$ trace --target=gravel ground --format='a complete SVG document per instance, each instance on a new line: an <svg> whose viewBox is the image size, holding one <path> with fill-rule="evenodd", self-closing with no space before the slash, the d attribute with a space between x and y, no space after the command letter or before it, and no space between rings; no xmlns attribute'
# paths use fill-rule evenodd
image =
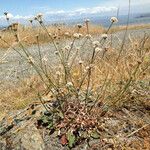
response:
<svg viewBox="0 0 150 150"><path fill-rule="evenodd" d="M19 54L14 51L15 50L9 49L11 50L1 50L0 53L0 63L1 61L4 62L0 64L0 83L1 87L3 87L7 85L9 86L11 85L15 85L22 79L26 78L30 76L34 73L34 71L30 65L22 58L21 58ZM45 56L48 60L49 64L53 67L53 66L57 66L58 63L56 57L54 53L55 50L52 44L46 44L41 46L42 55ZM142 29L140 30L129 30L126 37L127 41L128 41L129 34L132 39L140 38L143 37L145 33L149 34L150 36L150 29ZM125 31L114 33L112 37L113 41L113 47L118 48L119 48L123 38L124 34ZM31 53L35 60L39 58L38 51L38 49L36 45L29 47L28 50ZM81 53L81 56L85 55L85 53L87 57L88 52L90 51L89 46L89 44L87 44L84 48ZM86 39L81 40L76 42L76 46L78 46ZM95 40L99 40L100 39L100 35L97 35L93 37ZM70 41L66 40L67 41L63 41L63 45L65 45L68 43L70 43ZM107 40L106 45L110 40L110 35L109 38ZM20 52L22 51L20 50L19 50Z"/></svg>

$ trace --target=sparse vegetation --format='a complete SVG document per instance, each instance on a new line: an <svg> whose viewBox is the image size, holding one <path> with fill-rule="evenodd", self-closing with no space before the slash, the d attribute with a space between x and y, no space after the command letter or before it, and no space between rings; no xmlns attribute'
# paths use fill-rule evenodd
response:
<svg viewBox="0 0 150 150"><path fill-rule="evenodd" d="M4 33L4 36L1 36L1 47L10 47L22 57L32 68L36 73L30 78L23 81L22 86L12 89L8 89L1 93L1 99L2 107L10 109L22 108L35 99L39 101L46 111L37 122L38 126L46 128L52 132L59 132L58 135L62 145L67 145L71 148L83 141L90 139L91 137L96 139L100 137L102 128L101 118L113 110L118 110L124 108L130 109L134 106L137 108L150 108L149 101L149 92L150 54L149 35L145 34L143 38L139 39L135 39L131 37L122 41L119 39L113 43L111 32L112 33L126 29L123 27L112 27L118 20L114 17L110 19L110 27L107 29L100 27L91 26L89 20L85 20L84 25L77 25L73 28L66 27L54 28L45 26L41 13L35 17L35 21L42 27L34 28L28 28L20 31L17 24L14 26L12 25L11 33ZM41 44L47 42L51 42L49 49L53 46L56 59L56 65L50 62L48 56L44 54L41 48ZM34 57L25 45L25 40L29 44L37 44L38 46L37 51L38 55ZM143 25L141 26L131 26L129 29L149 28L149 25Z"/></svg>
<svg viewBox="0 0 150 150"><path fill-rule="evenodd" d="M20 38L21 38L23 43L27 46L30 46L34 44L37 44L36 37L32 35L36 35L40 34L39 39L40 44L45 44L51 42L51 41L48 37L47 33L44 32L41 28L42 27L36 26L32 27L31 25L29 26L25 26L25 27L20 24L19 23L18 31L20 34ZM49 25L51 26L47 26L47 28L48 32L52 34L55 38L56 33L58 35L57 37L58 39L64 41L62 40L71 39L73 34L73 33L77 31L77 26L57 25ZM10 29L1 30L0 32L2 37L7 41L9 41L10 46L11 45L15 42L15 38L12 31L12 28L8 28ZM90 34L93 36L97 36L103 33L107 30L105 27L99 25L95 25L91 23L90 26ZM144 24L138 25L138 24L136 25L129 25L128 30L149 29L150 29L150 24ZM110 29L109 33L115 33L120 31L124 31L126 28L126 26L115 26ZM0 48L5 49L9 48L8 44L4 43L5 42L0 42ZM86 28L83 24L82 30L81 28L80 33L82 33L85 37L86 32Z"/></svg>

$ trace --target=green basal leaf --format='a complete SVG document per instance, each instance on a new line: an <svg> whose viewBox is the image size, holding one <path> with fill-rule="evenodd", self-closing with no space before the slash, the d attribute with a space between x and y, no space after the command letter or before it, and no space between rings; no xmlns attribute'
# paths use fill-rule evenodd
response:
<svg viewBox="0 0 150 150"><path fill-rule="evenodd" d="M48 117L44 115L41 117L42 122L44 123L48 123L49 121L49 117Z"/></svg>
<svg viewBox="0 0 150 150"><path fill-rule="evenodd" d="M69 130L67 134L68 144L71 149L73 146L74 146L76 138L74 134L70 131Z"/></svg>
<svg viewBox="0 0 150 150"><path fill-rule="evenodd" d="M48 124L47 128L50 129L53 127L53 122L52 121L48 123L50 124Z"/></svg>
<svg viewBox="0 0 150 150"><path fill-rule="evenodd" d="M92 131L90 135L91 137L95 139L99 139L100 138L100 134L96 131Z"/></svg>

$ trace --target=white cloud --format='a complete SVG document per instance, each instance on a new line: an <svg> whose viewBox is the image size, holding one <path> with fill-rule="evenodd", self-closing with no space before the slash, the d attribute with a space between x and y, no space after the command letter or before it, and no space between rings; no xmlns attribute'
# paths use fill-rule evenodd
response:
<svg viewBox="0 0 150 150"><path fill-rule="evenodd" d="M34 17L30 15L29 16L25 16L17 15L12 17L14 18L12 19L28 19Z"/></svg>
<svg viewBox="0 0 150 150"><path fill-rule="evenodd" d="M0 20L4 20L5 18L5 16L0 16Z"/></svg>
<svg viewBox="0 0 150 150"><path fill-rule="evenodd" d="M9 12L7 16L11 19L14 20L25 20L30 18L34 16L29 15L31 16L27 16L17 15L14 16L14 15L10 13ZM6 18L4 15L2 16L0 16L0 20L5 20Z"/></svg>
<svg viewBox="0 0 150 150"><path fill-rule="evenodd" d="M117 10L117 7L107 7L103 6L105 7L97 6L99 7L86 8L82 8L74 10L68 11L63 10L53 11L48 11L47 10L46 15L61 15L74 16L79 15L77 16L82 15L88 14L86 15L91 14L95 14L108 12L112 12Z"/></svg>
<svg viewBox="0 0 150 150"><path fill-rule="evenodd" d="M124 6L128 6L129 2L129 0L115 0L111 1L105 1L104 4L106 5L119 6L117 5ZM131 2L131 4L132 6L141 5L141 4L144 5L150 4L150 0L130 0Z"/></svg>
<svg viewBox="0 0 150 150"><path fill-rule="evenodd" d="M57 11L48 11L47 10L46 15L51 15L60 14L64 14L66 12L63 10L59 10Z"/></svg>

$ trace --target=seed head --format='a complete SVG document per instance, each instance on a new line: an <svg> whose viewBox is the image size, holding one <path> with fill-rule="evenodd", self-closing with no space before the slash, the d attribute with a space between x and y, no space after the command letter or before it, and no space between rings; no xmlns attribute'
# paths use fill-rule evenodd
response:
<svg viewBox="0 0 150 150"><path fill-rule="evenodd" d="M8 13L7 16L8 18L12 18L14 16L10 13Z"/></svg>
<svg viewBox="0 0 150 150"><path fill-rule="evenodd" d="M83 27L82 26L81 24L77 24L77 26L79 29Z"/></svg>
<svg viewBox="0 0 150 150"><path fill-rule="evenodd" d="M32 25L33 21L32 18L31 20L30 18L29 21Z"/></svg>
<svg viewBox="0 0 150 150"><path fill-rule="evenodd" d="M59 51L55 51L55 55L58 55L59 53Z"/></svg>
<svg viewBox="0 0 150 150"><path fill-rule="evenodd" d="M56 74L58 76L62 75L61 74L60 71L57 71Z"/></svg>
<svg viewBox="0 0 150 150"><path fill-rule="evenodd" d="M4 15L7 16L8 14L8 12L4 12Z"/></svg>
<svg viewBox="0 0 150 150"><path fill-rule="evenodd" d="M103 51L102 48L96 47L95 50L95 52L99 52Z"/></svg>
<svg viewBox="0 0 150 150"><path fill-rule="evenodd" d="M93 41L93 43L92 43L94 48L99 46L100 45L99 41Z"/></svg>
<svg viewBox="0 0 150 150"><path fill-rule="evenodd" d="M66 85L67 88L73 87L73 83L72 82L68 82Z"/></svg>
<svg viewBox="0 0 150 150"><path fill-rule="evenodd" d="M86 37L87 39L91 39L93 37L89 34L87 34Z"/></svg>
<svg viewBox="0 0 150 150"><path fill-rule="evenodd" d="M13 15L7 12L5 12L4 15L6 16L6 20L9 21L9 19L13 17Z"/></svg>
<svg viewBox="0 0 150 150"><path fill-rule="evenodd" d="M88 66L84 69L89 70L90 68L90 66Z"/></svg>
<svg viewBox="0 0 150 150"><path fill-rule="evenodd" d="M67 44L64 48L64 50L68 51L69 50L72 48L68 45Z"/></svg>
<svg viewBox="0 0 150 150"><path fill-rule="evenodd" d="M142 62L139 58L137 61L138 64L141 64Z"/></svg>
<svg viewBox="0 0 150 150"><path fill-rule="evenodd" d="M41 20L38 22L41 24L44 22Z"/></svg>
<svg viewBox="0 0 150 150"><path fill-rule="evenodd" d="M119 20L115 17L111 17L110 21L113 23L117 23L118 21Z"/></svg>
<svg viewBox="0 0 150 150"><path fill-rule="evenodd" d="M85 22L85 23L89 23L90 21L90 19L86 19Z"/></svg>
<svg viewBox="0 0 150 150"><path fill-rule="evenodd" d="M58 36L57 35L57 34L54 34L52 35L55 40Z"/></svg>
<svg viewBox="0 0 150 150"><path fill-rule="evenodd" d="M34 63L34 60L32 56L30 56L27 58L29 63L32 64Z"/></svg>
<svg viewBox="0 0 150 150"><path fill-rule="evenodd" d="M76 47L76 50L79 51L80 49L80 47Z"/></svg>
<svg viewBox="0 0 150 150"><path fill-rule="evenodd" d="M103 34L100 36L104 39L107 39L108 37L108 35L107 34Z"/></svg>
<svg viewBox="0 0 150 150"><path fill-rule="evenodd" d="M79 39L80 38L80 34L78 33L74 33L73 36L74 38Z"/></svg>
<svg viewBox="0 0 150 150"><path fill-rule="evenodd" d="M42 19L43 15L42 13L38 13L36 17L40 20Z"/></svg>
<svg viewBox="0 0 150 150"><path fill-rule="evenodd" d="M36 17L35 15L34 20L38 20L37 15Z"/></svg>
<svg viewBox="0 0 150 150"><path fill-rule="evenodd" d="M79 38L83 37L83 34L79 33Z"/></svg>
<svg viewBox="0 0 150 150"><path fill-rule="evenodd" d="M80 59L79 64L82 65L83 63L82 59L81 61Z"/></svg>

